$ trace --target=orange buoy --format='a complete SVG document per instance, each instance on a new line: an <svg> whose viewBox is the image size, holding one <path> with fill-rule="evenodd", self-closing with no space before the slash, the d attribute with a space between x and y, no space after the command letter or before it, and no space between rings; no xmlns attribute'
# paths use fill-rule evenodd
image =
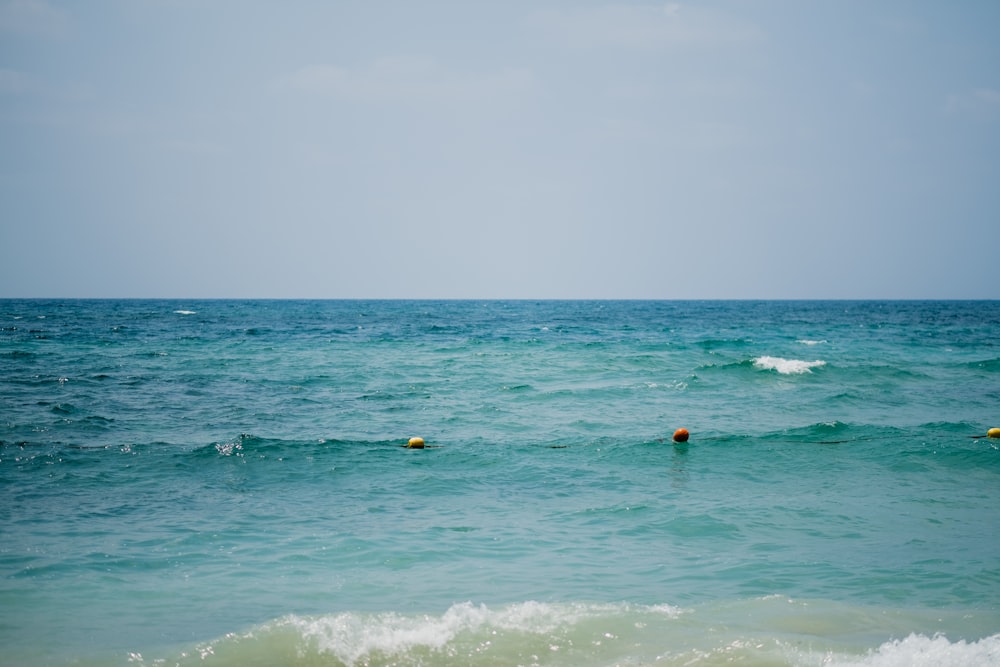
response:
<svg viewBox="0 0 1000 667"><path fill-rule="evenodd" d="M409 448L418 448L420 449L425 448L425 443L423 439L418 437L414 437L409 439L407 446Z"/></svg>
<svg viewBox="0 0 1000 667"><path fill-rule="evenodd" d="M687 429L683 428L678 428L674 433L672 438L674 442L680 443L687 442L689 438L689 433Z"/></svg>

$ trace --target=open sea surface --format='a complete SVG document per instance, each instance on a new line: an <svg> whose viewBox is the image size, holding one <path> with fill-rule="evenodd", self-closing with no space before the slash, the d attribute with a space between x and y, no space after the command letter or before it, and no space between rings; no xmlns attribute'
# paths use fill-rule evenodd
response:
<svg viewBox="0 0 1000 667"><path fill-rule="evenodd" d="M4 300L0 303L0 664L15 666L461 666L1000 665L1000 441L984 434L1000 424L1000 302L860 302ZM692 432L685 445L670 440L680 426ZM403 447L414 435L426 439L425 450Z"/></svg>

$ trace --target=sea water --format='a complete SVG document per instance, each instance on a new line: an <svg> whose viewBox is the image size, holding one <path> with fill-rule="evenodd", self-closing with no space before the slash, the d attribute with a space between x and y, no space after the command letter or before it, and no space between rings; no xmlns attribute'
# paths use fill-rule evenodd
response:
<svg viewBox="0 0 1000 667"><path fill-rule="evenodd" d="M240 301L4 301L0 311L0 665L426 665L1000 665L1000 441L984 437L989 426L1000 426L1000 302ZM670 440L680 426L692 433L684 445ZM403 447L415 435L427 441L423 450Z"/></svg>

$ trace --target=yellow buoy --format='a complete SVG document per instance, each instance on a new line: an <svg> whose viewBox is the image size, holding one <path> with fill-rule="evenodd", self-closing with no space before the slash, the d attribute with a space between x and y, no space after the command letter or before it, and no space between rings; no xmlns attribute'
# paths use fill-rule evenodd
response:
<svg viewBox="0 0 1000 667"><path fill-rule="evenodd" d="M414 437L409 439L407 447L410 448L416 448L420 449L425 448L425 443L423 439L419 437Z"/></svg>
<svg viewBox="0 0 1000 667"><path fill-rule="evenodd" d="M1000 428L990 428L987 433L987 437L992 438L1000 438Z"/></svg>

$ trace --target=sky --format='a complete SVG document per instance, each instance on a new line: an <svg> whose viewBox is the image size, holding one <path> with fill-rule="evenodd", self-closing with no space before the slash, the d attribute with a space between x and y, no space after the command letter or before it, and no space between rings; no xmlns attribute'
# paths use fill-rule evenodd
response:
<svg viewBox="0 0 1000 667"><path fill-rule="evenodd" d="M1000 288L1000 1L694 0L664 3L539 0L469 1L0 0L0 298L811 299L998 299Z"/></svg>

